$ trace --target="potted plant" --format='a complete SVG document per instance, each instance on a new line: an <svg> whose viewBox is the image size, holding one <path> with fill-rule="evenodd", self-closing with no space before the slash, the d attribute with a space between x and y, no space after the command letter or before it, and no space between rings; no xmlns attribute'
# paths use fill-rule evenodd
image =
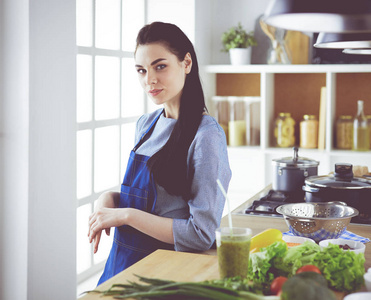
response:
<svg viewBox="0 0 371 300"><path fill-rule="evenodd" d="M247 32L242 26L240 21L237 26L231 28L222 34L222 38L221 38L224 48L221 50L224 52L229 52L232 65L246 64L250 64L251 51L251 47L257 45L257 42L253 35L253 31Z"/></svg>

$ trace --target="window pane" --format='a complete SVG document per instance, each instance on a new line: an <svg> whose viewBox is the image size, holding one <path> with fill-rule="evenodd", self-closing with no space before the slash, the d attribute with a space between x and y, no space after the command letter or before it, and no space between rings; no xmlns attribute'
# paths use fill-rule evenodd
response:
<svg viewBox="0 0 371 300"><path fill-rule="evenodd" d="M77 163L77 198L79 199L90 195L92 191L92 134L91 130L77 131L77 151L76 155Z"/></svg>
<svg viewBox="0 0 371 300"><path fill-rule="evenodd" d="M78 46L88 46L86 47L92 46L92 28L93 28L92 24L93 20L92 11L92 0L76 0L76 38Z"/></svg>
<svg viewBox="0 0 371 300"><path fill-rule="evenodd" d="M185 32L189 39L194 43L194 33L195 15L194 0L176 0L178 1L170 0L148 0L148 22L159 21L172 23L178 26L181 30Z"/></svg>
<svg viewBox="0 0 371 300"><path fill-rule="evenodd" d="M82 272L91 267L91 246L87 236L89 215L92 213L91 208L91 204L87 204L77 208L77 234L76 238L77 246L77 263L76 261L77 269L78 274Z"/></svg>
<svg viewBox="0 0 371 300"><path fill-rule="evenodd" d="M89 55L83 55L79 54L77 57L77 118L77 122L86 122L92 120L92 57Z"/></svg>
<svg viewBox="0 0 371 300"><path fill-rule="evenodd" d="M94 191L99 192L113 187L119 185L119 126L106 126L108 127L98 128L95 131L94 154Z"/></svg>
<svg viewBox="0 0 371 300"><path fill-rule="evenodd" d="M145 13L144 2L143 0L135 0L137 1L129 0L123 0L122 3L122 51L134 51L136 43L136 37L139 31L144 24Z"/></svg>
<svg viewBox="0 0 371 300"><path fill-rule="evenodd" d="M137 73L135 67L134 68L135 63L133 58L122 58L122 89L121 87L122 94L122 117L138 116L144 113L144 92L139 82Z"/></svg>
<svg viewBox="0 0 371 300"><path fill-rule="evenodd" d="M98 48L117 50L120 48L120 0L96 0L96 16L95 23L96 21L95 34L95 46Z"/></svg>
<svg viewBox="0 0 371 300"><path fill-rule="evenodd" d="M121 163L121 180L123 180L126 170L129 157L131 151L135 145L134 146L135 133L135 129L136 123L130 123L122 125L121 130L121 158L122 156Z"/></svg>
<svg viewBox="0 0 371 300"><path fill-rule="evenodd" d="M99 244L98 251L99 252L95 253L93 258L94 260L94 264L107 260L110 251L112 246L113 239L115 228L111 228L110 232L110 236L107 236L105 231L102 232L101 239ZM95 200L95 206L97 202Z"/></svg>
<svg viewBox="0 0 371 300"><path fill-rule="evenodd" d="M119 117L120 83L120 62L119 58L115 57L96 56L95 63L95 119L97 120L110 119Z"/></svg>

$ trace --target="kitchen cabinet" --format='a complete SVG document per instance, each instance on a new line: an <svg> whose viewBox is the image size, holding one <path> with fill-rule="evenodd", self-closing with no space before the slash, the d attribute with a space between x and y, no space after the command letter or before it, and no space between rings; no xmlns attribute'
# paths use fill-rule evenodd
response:
<svg viewBox="0 0 371 300"><path fill-rule="evenodd" d="M367 165L371 170L371 151L363 152L336 149L335 136L335 124L338 117L343 114L355 115L357 111L357 100L365 100L365 113L371 116L371 64L355 64L333 65L244 65L240 66L224 65L207 65L200 69L210 114L216 114L213 109L212 96L249 96L260 97L260 146L252 146L229 147L231 160L237 160L236 165L243 165L251 157L254 165L250 166L250 171L245 172L243 180L239 178L239 183L232 182L231 192L239 194L234 186L241 187L252 180L256 193L257 184L260 188L272 182L272 168L271 163L273 158L292 156L294 152L289 148L278 148L274 146L274 121L279 112L290 112L296 122L295 132L297 144L299 144L299 123L304 114L313 114L319 117L321 98L321 88L326 87L323 95L326 97L324 129L325 129L324 149L299 149L299 156L311 158L319 161L318 175L323 175L333 171L335 162L348 162L354 165ZM241 168L237 168L236 173L241 172Z"/></svg>

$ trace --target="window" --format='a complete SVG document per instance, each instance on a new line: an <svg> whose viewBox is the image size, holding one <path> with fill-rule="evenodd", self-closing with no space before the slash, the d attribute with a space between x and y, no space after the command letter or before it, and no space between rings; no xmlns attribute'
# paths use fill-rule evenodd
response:
<svg viewBox="0 0 371 300"><path fill-rule="evenodd" d="M134 66L133 56L136 36L139 30L144 24L155 20L175 23L183 29L193 42L194 22L194 0L180 0L174 1L162 0L76 0L77 30L77 120L77 147L76 151L77 161L77 189L76 193L77 203L77 267L78 283L101 271L108 256L112 244L113 228L111 232L111 238L102 233L98 254L93 255L93 249L87 240L88 218L93 211L96 200L103 191L110 190L120 190L120 185L126 169L127 160L130 152L134 145L135 122L140 115L158 108L148 100L139 84Z"/></svg>

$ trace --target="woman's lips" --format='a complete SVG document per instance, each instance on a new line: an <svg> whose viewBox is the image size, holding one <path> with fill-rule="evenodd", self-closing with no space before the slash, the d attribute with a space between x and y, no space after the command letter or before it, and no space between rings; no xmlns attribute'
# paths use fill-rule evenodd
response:
<svg viewBox="0 0 371 300"><path fill-rule="evenodd" d="M161 90L163 89L152 89L154 90L150 90L149 93L151 96L156 96L163 91Z"/></svg>

